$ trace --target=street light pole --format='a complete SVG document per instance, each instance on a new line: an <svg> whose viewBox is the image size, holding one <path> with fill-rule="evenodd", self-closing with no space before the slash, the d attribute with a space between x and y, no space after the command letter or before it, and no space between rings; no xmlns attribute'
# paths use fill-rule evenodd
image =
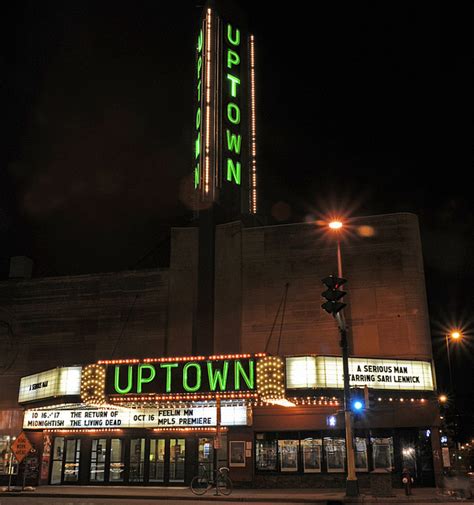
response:
<svg viewBox="0 0 474 505"><path fill-rule="evenodd" d="M449 334L445 334L445 338L447 353L448 366L449 372L450 386L451 404L449 410L452 410L453 427L453 436L455 461L456 465L458 463L457 452L457 447L458 439L457 435L458 431L458 415L456 409L456 395L454 389L452 371L450 355L450 348L449 341L450 339L456 341L460 340L462 337L461 331L457 330L452 330Z"/></svg>
<svg viewBox="0 0 474 505"><path fill-rule="evenodd" d="M355 460L352 429L352 417L350 407L350 393L348 351L347 327L343 309L335 315L338 326L341 339L340 346L342 351L343 369L344 399L344 412L345 428L346 450L347 467L346 496L359 496L358 483L355 468ZM340 238L338 232L342 227L342 223L334 222L329 225L331 229L335 230L337 234L337 257L338 277L343 278L341 249Z"/></svg>
<svg viewBox="0 0 474 505"><path fill-rule="evenodd" d="M448 334L446 334L445 337L447 353L448 366L449 372L450 384L451 394L453 394L453 385L452 374L450 357L449 342L448 338Z"/></svg>

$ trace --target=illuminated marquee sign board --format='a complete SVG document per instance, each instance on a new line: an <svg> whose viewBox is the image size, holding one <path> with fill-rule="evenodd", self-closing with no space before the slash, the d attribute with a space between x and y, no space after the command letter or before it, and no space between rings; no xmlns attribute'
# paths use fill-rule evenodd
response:
<svg viewBox="0 0 474 505"><path fill-rule="evenodd" d="M431 363L426 361L362 358L349 358L349 380L351 386L367 386L374 389L413 391L434 391L434 384ZM321 388L343 388L343 367L342 358L338 357L312 356L286 357L286 380L287 388L292 389Z"/></svg>
<svg viewBox="0 0 474 505"><path fill-rule="evenodd" d="M222 4L218 10L208 7L204 9L196 45L196 82L195 97L194 184L202 201L219 201L236 212L253 213L257 212L256 143L255 65L255 52L253 35L248 34L243 18L239 13L222 11Z"/></svg>
<svg viewBox="0 0 474 505"><path fill-rule="evenodd" d="M194 360L190 358L189 360L167 361L126 364L107 364L105 395L141 395L154 394L163 395L221 393L242 393L256 391L256 358Z"/></svg>
<svg viewBox="0 0 474 505"><path fill-rule="evenodd" d="M24 415L23 429L99 429L144 428L181 428L198 427L203 428L216 426L217 420L217 410L215 406L201 405L192 405L185 408L180 407L127 409L123 408L118 409L104 408L75 409L27 410ZM223 405L221 409L221 426L247 425L247 408L243 405Z"/></svg>
<svg viewBox="0 0 474 505"><path fill-rule="evenodd" d="M19 403L26 403L36 401L45 400L51 398L67 396L75 396L80 394L81 374L82 366L74 366L72 367L60 367L21 378L18 400Z"/></svg>

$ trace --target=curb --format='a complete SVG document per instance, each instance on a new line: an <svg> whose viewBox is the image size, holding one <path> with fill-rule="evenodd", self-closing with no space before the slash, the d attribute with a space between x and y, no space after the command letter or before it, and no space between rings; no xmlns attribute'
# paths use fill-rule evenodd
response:
<svg viewBox="0 0 474 505"><path fill-rule="evenodd" d="M386 503L401 504L426 503L430 504L451 502L474 503L474 501L470 499L460 501L448 496L439 495L430 497L413 495L409 498L392 496L380 497L368 495L357 498L349 498L345 497L337 498L329 498L313 496L303 497L299 496L291 497L259 496L216 496L211 493L199 496L191 494L179 495L167 495L163 494L159 495L115 494L104 494L92 493L88 494L66 493L42 493L14 491L5 491L0 493L0 497L37 498L71 498L125 500L155 500L180 501L224 502L237 503L241 502L262 503L301 503L335 505L352 504L375 504Z"/></svg>
<svg viewBox="0 0 474 505"><path fill-rule="evenodd" d="M87 494L87 495L68 493L61 494L43 493L36 494L33 492L23 493L25 492L1 492L0 497L43 498L67 498L102 499L116 499L125 500L129 499L140 500L197 501L199 500L205 502L211 501L220 502L242 502L265 503L288 503L290 500L288 497L284 498L277 497L233 496L215 496L211 494L207 494L200 496L192 495L184 495L180 496L176 495L139 495L121 494L121 496L105 494ZM302 503L334 505L342 505L344 500L310 497L304 498L300 497L290 498L292 503Z"/></svg>

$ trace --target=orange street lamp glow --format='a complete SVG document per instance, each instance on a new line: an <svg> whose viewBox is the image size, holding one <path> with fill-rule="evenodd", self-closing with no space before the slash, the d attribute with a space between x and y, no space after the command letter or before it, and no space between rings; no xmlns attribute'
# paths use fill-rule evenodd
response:
<svg viewBox="0 0 474 505"><path fill-rule="evenodd" d="M449 336L453 339L456 340L460 339L462 336L461 332L457 331L452 331Z"/></svg>
<svg viewBox="0 0 474 505"><path fill-rule="evenodd" d="M342 228L343 227L343 223L339 221L331 221L329 224L329 228L333 229L334 230L338 230Z"/></svg>
<svg viewBox="0 0 474 505"><path fill-rule="evenodd" d="M442 403L446 403L447 401L447 396L443 394L439 396L439 401Z"/></svg>

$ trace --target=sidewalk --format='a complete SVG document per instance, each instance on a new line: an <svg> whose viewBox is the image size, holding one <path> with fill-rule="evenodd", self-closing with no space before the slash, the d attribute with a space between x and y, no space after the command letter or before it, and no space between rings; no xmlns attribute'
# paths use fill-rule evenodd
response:
<svg viewBox="0 0 474 505"><path fill-rule="evenodd" d="M436 488L426 488L414 489L412 496L406 497L401 489L394 490L394 497L375 497L370 495L368 490L363 490L360 498L346 498L343 491L339 489L235 489L230 496L214 496L214 489L200 497L193 495L188 487L172 487L98 486L41 486L32 491L17 492L19 491L5 492L6 487L1 489L0 496L19 497L41 497L84 498L139 499L209 501L277 503L325 503L329 505L334 505L346 503L438 503L452 501L460 501L441 494Z"/></svg>

